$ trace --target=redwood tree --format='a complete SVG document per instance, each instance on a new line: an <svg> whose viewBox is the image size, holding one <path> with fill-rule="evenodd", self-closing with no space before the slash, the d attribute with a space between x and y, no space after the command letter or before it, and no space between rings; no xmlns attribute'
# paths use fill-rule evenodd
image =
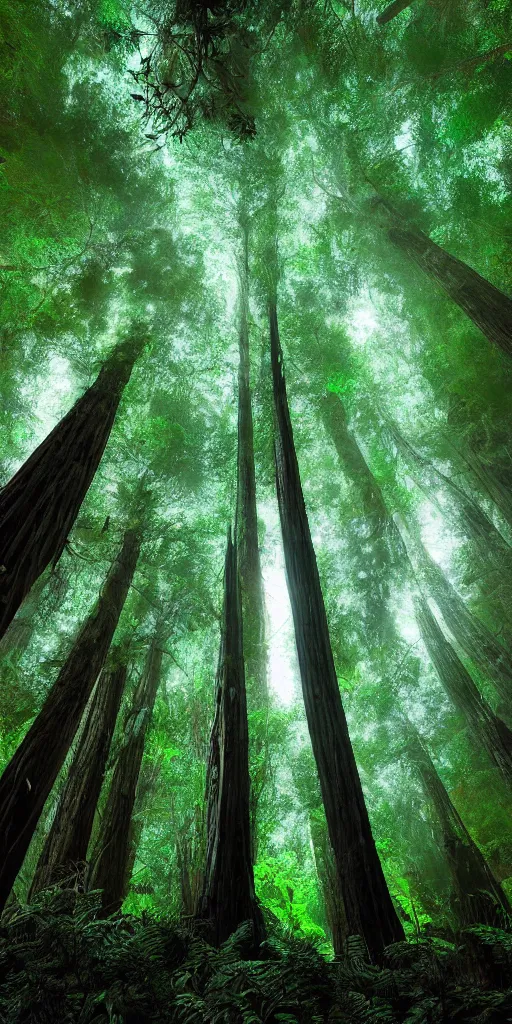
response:
<svg viewBox="0 0 512 1024"><path fill-rule="evenodd" d="M445 638L441 629L425 600L421 598L416 601L418 623L424 644L435 667L441 682L453 703L463 715L476 740L483 746L490 758L508 783L512 784L512 732L501 718L497 716L480 692L451 645Z"/></svg>
<svg viewBox="0 0 512 1024"><path fill-rule="evenodd" d="M212 728L207 776L207 843L206 864L202 890L196 916L208 922L214 943L220 944L232 934L242 922L249 920L253 923L255 944L259 944L264 938L263 918L255 896L250 833L250 791L247 717L241 607L236 545L229 530L225 563L223 624L216 684L216 710Z"/></svg>
<svg viewBox="0 0 512 1024"><path fill-rule="evenodd" d="M91 867L88 879L88 888L103 890L102 903L104 912L110 914L120 909L129 884L128 868L133 862L131 846L134 836L132 828L132 818L147 732L150 724L161 674L162 654L158 629L149 646L142 675L134 695L132 705L125 724L123 742L118 756L110 786L101 824L91 857Z"/></svg>
<svg viewBox="0 0 512 1024"><path fill-rule="evenodd" d="M331 647L325 608L302 490L285 385L275 297L271 298L269 311L275 423L275 456L277 489L287 577L306 714L317 767L328 828L345 908L348 932L363 934L371 955L377 959L387 944L403 939L403 932L387 887L373 837L341 700Z"/></svg>
<svg viewBox="0 0 512 1024"><path fill-rule="evenodd" d="M484 922L493 925L501 925L499 909L510 914L511 910L507 897L481 852L471 837L455 807L437 771L424 742L411 722L406 721L407 753L419 775L425 794L435 812L443 850L450 872L454 895L453 908L460 925L465 926Z"/></svg>
<svg viewBox="0 0 512 1024"><path fill-rule="evenodd" d="M97 379L20 468L0 493L0 637L4 634L19 606L36 580L51 561L55 562L60 557L68 535L97 469L107 443L123 391L146 339L140 334L136 334L117 347L102 368Z"/></svg>
<svg viewBox="0 0 512 1024"><path fill-rule="evenodd" d="M87 712L75 754L59 800L55 816L38 861L31 889L31 895L39 890L76 874L84 865L110 747L127 675L126 654L121 648L115 647L109 658L109 664L103 669Z"/></svg>
<svg viewBox="0 0 512 1024"><path fill-rule="evenodd" d="M4 906L21 866L45 803L69 750L95 683L104 664L135 569L140 549L140 534L130 528L125 533L122 547L110 570L94 609L83 625L63 666L39 713L0 779L0 910Z"/></svg>

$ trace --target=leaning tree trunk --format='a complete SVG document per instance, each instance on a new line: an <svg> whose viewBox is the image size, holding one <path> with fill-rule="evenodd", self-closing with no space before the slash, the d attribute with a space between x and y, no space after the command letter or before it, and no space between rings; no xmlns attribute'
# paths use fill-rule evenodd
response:
<svg viewBox="0 0 512 1024"><path fill-rule="evenodd" d="M302 490L286 393L275 301L271 301L269 310L274 400L276 481L287 576L307 720L317 767L329 833L345 908L349 932L363 934L372 957L380 957L385 946L403 938L403 930L396 913L387 887L373 837L341 700L331 647L324 603Z"/></svg>
<svg viewBox="0 0 512 1024"><path fill-rule="evenodd" d="M11 653L21 656L29 645L34 632L39 604L43 593L49 582L51 569L47 573L43 573L35 582L21 607L0 640L0 659Z"/></svg>
<svg viewBox="0 0 512 1024"><path fill-rule="evenodd" d="M142 676L134 696L132 706L125 725L123 742L115 767L100 828L91 857L91 867L88 879L88 889L102 889L102 905L104 913L111 914L119 910L126 895L129 883L128 868L131 858L132 818L147 732L150 724L161 674L162 649L159 645L159 637L156 633L149 648Z"/></svg>
<svg viewBox="0 0 512 1024"><path fill-rule="evenodd" d="M418 537L414 537L414 544L419 554L421 575L441 613L446 624L456 642L469 658L493 684L504 708L512 717L512 656L499 642L481 621L472 614L463 600L449 581L440 566L431 558Z"/></svg>
<svg viewBox="0 0 512 1024"><path fill-rule="evenodd" d="M225 564L223 625L216 684L216 711L212 728L206 787L207 811L207 841L206 862L202 893L197 908L197 917L208 922L214 943L220 944L245 921L252 921L255 945L263 941L265 933L262 913L256 901L251 852L250 817L250 788L248 750L248 736L241 607L236 545L229 530Z"/></svg>
<svg viewBox="0 0 512 1024"><path fill-rule="evenodd" d="M30 892L31 896L52 884L63 883L83 870L110 747L125 685L127 672L126 656L118 646L111 653L108 666L103 669L88 709L75 754L59 800L55 816L38 861Z"/></svg>
<svg viewBox="0 0 512 1024"><path fill-rule="evenodd" d="M502 924L503 912L510 914L511 908L504 892L483 855L469 834L438 774L427 749L412 723L407 722L407 752L419 775L427 799L432 804L438 820L442 847L450 872L454 894L454 911L461 927L482 923L497 926Z"/></svg>
<svg viewBox="0 0 512 1024"><path fill-rule="evenodd" d="M386 232L393 245L419 266L463 311L490 341L512 358L512 300L465 263L449 254L419 230L411 228L389 204L379 198L379 202L392 212L394 223Z"/></svg>
<svg viewBox="0 0 512 1024"><path fill-rule="evenodd" d="M379 25L384 25L388 23L413 4L413 0L394 0L377 16L376 20Z"/></svg>
<svg viewBox="0 0 512 1024"><path fill-rule="evenodd" d="M492 761L509 784L512 784L512 733L503 720L496 716L487 702L480 693L473 680L458 658L453 648L444 636L441 629L424 599L420 598L416 601L417 619L423 641L441 682L450 698L465 718L469 727L475 738L484 748Z"/></svg>
<svg viewBox="0 0 512 1024"><path fill-rule="evenodd" d="M58 559L65 545L67 537L97 469L107 442L124 388L130 376L133 365L143 346L143 339L137 338L119 345L104 365L97 379L22 466L0 493L0 638L35 581L49 563Z"/></svg>
<svg viewBox="0 0 512 1024"><path fill-rule="evenodd" d="M126 530L122 548L111 569L94 610L84 624L39 714L0 778L0 911L4 906L23 861L45 803L66 757L95 683L105 661L134 572L140 548L140 537L135 530Z"/></svg>

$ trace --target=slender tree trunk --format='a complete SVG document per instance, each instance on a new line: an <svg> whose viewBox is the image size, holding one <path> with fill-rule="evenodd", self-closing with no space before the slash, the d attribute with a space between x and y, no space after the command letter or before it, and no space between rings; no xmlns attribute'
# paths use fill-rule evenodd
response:
<svg viewBox="0 0 512 1024"><path fill-rule="evenodd" d="M502 924L498 907L510 915L511 910L508 900L482 853L472 839L455 807L436 770L429 753L411 722L407 724L407 751L420 777L426 797L431 802L438 820L441 837L441 843L450 872L454 893L453 909L461 927L482 923L496 926Z"/></svg>
<svg viewBox="0 0 512 1024"><path fill-rule="evenodd" d="M287 576L306 713L318 773L329 833L345 908L349 932L363 935L371 955L378 958L386 945L403 938L403 931L389 894L373 838L340 695L331 648L326 615L315 556L303 497L284 380L275 300L271 301L269 309L274 400L276 481Z"/></svg>
<svg viewBox="0 0 512 1024"><path fill-rule="evenodd" d="M440 679L449 697L465 718L476 740L483 746L490 758L510 785L512 782L512 733L503 720L497 717L478 690L473 680L460 661L453 648L445 638L426 602L421 598L417 602L417 618L423 641Z"/></svg>
<svg viewBox="0 0 512 1024"><path fill-rule="evenodd" d="M125 532L122 548L109 573L97 604L80 631L69 655L39 714L0 779L0 911L4 906L23 861L45 803L66 757L95 683L104 663L134 572L140 548L140 537L133 529Z"/></svg>
<svg viewBox="0 0 512 1024"><path fill-rule="evenodd" d="M129 883L128 868L131 858L132 818L147 732L150 724L161 674L162 652L157 631L149 647L141 679L135 693L131 710L125 725L123 743L114 770L99 832L94 846L88 882L88 889L99 889L103 890L102 903L104 914L112 914L119 910L126 895Z"/></svg>
<svg viewBox="0 0 512 1024"><path fill-rule="evenodd" d="M28 647L34 631L37 612L41 597L49 581L50 569L48 573L44 573L36 580L23 604L10 624L0 641L0 658L14 652L20 657Z"/></svg>
<svg viewBox="0 0 512 1024"><path fill-rule="evenodd" d="M469 447L463 457L484 491L494 503L508 526L512 531L512 497L509 479L505 484L493 467L486 464L479 454Z"/></svg>
<svg viewBox="0 0 512 1024"><path fill-rule="evenodd" d="M134 806L130 824L129 847L126 869L127 892L131 881L143 830L145 817L148 806L153 796L161 770L162 764L161 760L155 764L143 764L138 781Z"/></svg>
<svg viewBox="0 0 512 1024"><path fill-rule="evenodd" d="M63 550L67 537L97 469L107 442L124 388L130 376L133 365L145 342L139 337L119 345L103 367L96 381L79 400L23 465L0 493L0 637L4 633L24 598L50 561L56 562Z"/></svg>
<svg viewBox="0 0 512 1024"><path fill-rule="evenodd" d="M249 920L253 923L255 945L263 940L265 932L262 914L255 897L250 834L250 787L248 753L248 735L240 591L237 564L237 549L229 530L225 566L223 624L216 684L216 710L212 729L207 776L207 850L203 888L196 916L209 922L214 942L219 945L244 922Z"/></svg>
<svg viewBox="0 0 512 1024"><path fill-rule="evenodd" d="M253 424L250 382L250 360L248 318L248 234L245 225L243 231L243 250L239 270L239 360L238 383L238 447L236 531L242 607L245 669L247 697L250 710L263 711L268 704L267 655L265 636L265 606L258 537ZM251 738L249 754L252 779L250 796L251 802L251 832L253 847L253 861L256 860L258 831L257 826L258 803L265 783L267 759L262 733Z"/></svg>
<svg viewBox="0 0 512 1024"><path fill-rule="evenodd" d="M377 16L376 20L379 25L384 25L388 23L413 4L413 0L394 0Z"/></svg>
<svg viewBox="0 0 512 1024"><path fill-rule="evenodd" d="M395 247L399 249L443 289L483 333L490 342L496 345L512 358L512 300L465 263L449 254L420 231L409 228L403 221L388 229L388 236Z"/></svg>
<svg viewBox="0 0 512 1024"><path fill-rule="evenodd" d="M30 897L42 889L65 880L83 870L111 742L124 689L127 671L126 658L120 648L115 648L96 685L96 689L90 704L71 766L60 797L56 813L38 862L30 892Z"/></svg>
<svg viewBox="0 0 512 1024"><path fill-rule="evenodd" d="M322 889L327 922L334 950L336 956L343 956L346 938L348 934L343 901L334 859L325 822L316 820L310 813L310 826L313 849L318 878Z"/></svg>
<svg viewBox="0 0 512 1024"><path fill-rule="evenodd" d="M419 554L422 577L439 609L447 626L457 643L471 660L493 684L500 699L508 714L512 716L512 656L499 642L481 621L470 612L463 600L446 577L443 571L430 556L418 537L414 537L414 544Z"/></svg>

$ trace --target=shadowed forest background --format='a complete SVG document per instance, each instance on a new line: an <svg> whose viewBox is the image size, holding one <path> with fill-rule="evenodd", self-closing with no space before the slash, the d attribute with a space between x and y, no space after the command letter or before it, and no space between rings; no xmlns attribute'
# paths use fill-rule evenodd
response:
<svg viewBox="0 0 512 1024"><path fill-rule="evenodd" d="M496 1022L512 1020L512 310L512 6L503 0L127 0L1 0L0 198L3 227L0 254L0 1021L70 1024L320 1024L324 1022Z"/></svg>

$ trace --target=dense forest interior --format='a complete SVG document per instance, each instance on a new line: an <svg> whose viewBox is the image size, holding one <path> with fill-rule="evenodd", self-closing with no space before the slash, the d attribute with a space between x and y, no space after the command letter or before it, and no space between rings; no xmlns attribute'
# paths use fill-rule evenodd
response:
<svg viewBox="0 0 512 1024"><path fill-rule="evenodd" d="M0 198L3 228L0 257L0 1020L4 1024L431 1024L512 1021L512 4L505 0L237 0L0 0Z"/></svg>

